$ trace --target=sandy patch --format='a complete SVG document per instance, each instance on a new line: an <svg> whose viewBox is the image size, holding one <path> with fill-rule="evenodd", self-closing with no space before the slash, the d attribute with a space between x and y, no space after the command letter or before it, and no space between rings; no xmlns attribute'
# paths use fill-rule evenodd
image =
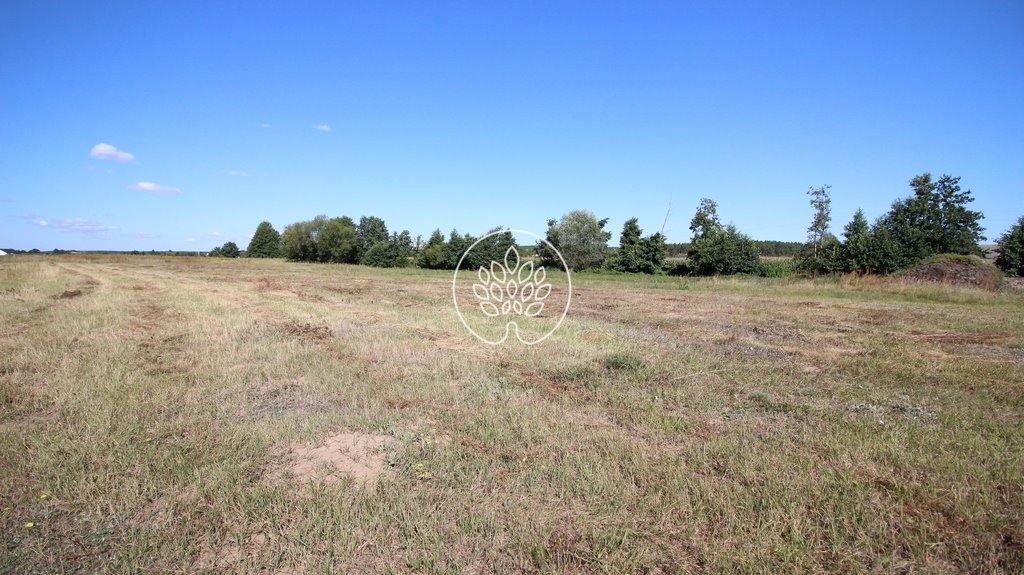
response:
<svg viewBox="0 0 1024 575"><path fill-rule="evenodd" d="M348 478L358 483L372 482L384 471L385 461L381 448L387 440L388 436L359 433L342 433L325 439L314 445L306 443L293 445L286 451L285 463L270 473L271 479L279 479L290 476L301 482L321 479L329 485L344 478Z"/></svg>

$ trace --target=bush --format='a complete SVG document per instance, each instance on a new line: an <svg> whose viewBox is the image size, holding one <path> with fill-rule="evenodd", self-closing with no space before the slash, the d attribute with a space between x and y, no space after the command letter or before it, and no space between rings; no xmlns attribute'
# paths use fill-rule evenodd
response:
<svg viewBox="0 0 1024 575"><path fill-rule="evenodd" d="M829 233L820 241L820 245L816 246L809 243L805 245L795 260L797 268L802 272L816 275L821 274L828 275L844 271L842 245L839 240Z"/></svg>
<svg viewBox="0 0 1024 575"><path fill-rule="evenodd" d="M999 254L995 261L995 265L1001 270L1008 275L1016 277L1024 276L1024 217L1021 217L1012 227L997 240Z"/></svg>
<svg viewBox="0 0 1024 575"><path fill-rule="evenodd" d="M793 258L761 258L759 262L757 275L768 278L791 278L795 276L798 270L797 261Z"/></svg>
<svg viewBox="0 0 1024 575"><path fill-rule="evenodd" d="M759 269L759 256L756 244L747 236L737 231L734 226L730 225L723 228L713 230L703 236L694 239L688 257L693 272L697 275L726 275L740 273L757 273Z"/></svg>
<svg viewBox="0 0 1024 575"><path fill-rule="evenodd" d="M217 248L215 248L210 252L210 256L230 258L238 258L240 255L240 251L237 245L233 242L230 241Z"/></svg>
<svg viewBox="0 0 1024 575"><path fill-rule="evenodd" d="M401 267L405 265L401 252L401 248L397 243L389 241L384 241L372 245L363 255L361 263L368 266L388 268Z"/></svg>
<svg viewBox="0 0 1024 575"><path fill-rule="evenodd" d="M431 235L426 244L421 247L417 256L416 265L423 268L430 269L446 269L445 244L445 238L438 228Z"/></svg>
<svg viewBox="0 0 1024 575"><path fill-rule="evenodd" d="M688 276L693 275L694 271L688 260L683 260L676 262L670 262L666 267L666 273L671 276Z"/></svg>

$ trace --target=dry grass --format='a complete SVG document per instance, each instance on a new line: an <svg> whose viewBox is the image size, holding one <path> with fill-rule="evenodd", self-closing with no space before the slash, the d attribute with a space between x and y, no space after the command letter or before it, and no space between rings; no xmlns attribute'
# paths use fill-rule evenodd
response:
<svg viewBox="0 0 1024 575"><path fill-rule="evenodd" d="M572 311L559 333L536 347L486 347L467 334L451 309L449 276L443 273L262 261L143 257L16 257L0 262L0 486L3 528L0 572L677 573L1020 573L1024 560L1024 296L855 278L815 281L576 276Z"/></svg>

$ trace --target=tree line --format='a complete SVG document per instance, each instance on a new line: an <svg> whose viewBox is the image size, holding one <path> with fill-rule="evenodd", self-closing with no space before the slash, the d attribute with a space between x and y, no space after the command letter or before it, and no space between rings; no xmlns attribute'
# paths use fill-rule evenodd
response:
<svg viewBox="0 0 1024 575"><path fill-rule="evenodd" d="M944 175L935 181L928 172L910 180L911 195L894 201L887 213L869 224L860 208L843 228L842 239L831 233L831 188L827 185L808 189L812 214L806 242L757 242L731 225L722 223L715 200L702 197L690 222L691 242L669 245L661 232L645 236L636 217L626 220L619 236L619 248L608 248L612 233L605 229L608 221L585 210L576 210L548 222L545 241L526 247L543 265L561 267L561 260L550 246L556 248L572 271L601 269L632 273L692 275L779 274L787 265L764 260L762 256L791 256L793 270L807 274L864 273L885 274L908 268L936 254L980 255L983 213L968 208L974 199L970 190L961 190L959 177ZM282 257L292 261L344 263L383 267L415 266L428 269L440 269L475 268L502 259L507 248L517 245L512 234L497 226L484 235L486 239L463 260L463 254L481 238L453 230L447 236L437 229L424 241L406 231L390 232L382 218L363 215L358 222L347 216L330 218L322 215L288 225L279 234L268 221L260 223L244 255L248 257ZM995 263L1009 275L1024 274L1024 216L997 240L1000 254ZM242 253L232 241L216 249L210 254L236 258ZM669 256L686 255L682 261L669 261Z"/></svg>

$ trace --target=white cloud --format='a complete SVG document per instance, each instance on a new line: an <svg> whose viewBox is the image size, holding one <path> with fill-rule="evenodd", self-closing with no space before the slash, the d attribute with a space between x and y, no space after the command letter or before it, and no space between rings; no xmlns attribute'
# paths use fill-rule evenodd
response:
<svg viewBox="0 0 1024 575"><path fill-rule="evenodd" d="M223 234L222 233L218 231L215 231L208 234L210 237L218 238L223 236Z"/></svg>
<svg viewBox="0 0 1024 575"><path fill-rule="evenodd" d="M191 237L187 237L185 241L191 243L193 243L197 241L196 238Z"/></svg>
<svg viewBox="0 0 1024 575"><path fill-rule="evenodd" d="M324 132L331 132L332 130L331 126L330 126L326 124L320 124L312 126L315 130L318 130Z"/></svg>
<svg viewBox="0 0 1024 575"><path fill-rule="evenodd" d="M90 156L96 159L104 160L108 160L120 162L134 162L135 158L133 154L119 150L115 146L104 143L99 143L92 147L90 151Z"/></svg>
<svg viewBox="0 0 1024 575"><path fill-rule="evenodd" d="M112 231L119 230L117 226L108 225L82 218L67 218L59 220L49 220L37 218L30 221L35 225L52 229L56 229L65 232L76 233L88 235L105 235Z"/></svg>
<svg viewBox="0 0 1024 575"><path fill-rule="evenodd" d="M229 170L228 169L227 173L229 176L238 177L248 177L251 175L245 171Z"/></svg>
<svg viewBox="0 0 1024 575"><path fill-rule="evenodd" d="M264 122L259 125L260 128L265 129L269 128L272 126L268 123Z"/></svg>
<svg viewBox="0 0 1024 575"><path fill-rule="evenodd" d="M178 188L156 184L152 182L139 182L129 186L129 189L140 191L156 195L166 195L177 194L182 191Z"/></svg>

